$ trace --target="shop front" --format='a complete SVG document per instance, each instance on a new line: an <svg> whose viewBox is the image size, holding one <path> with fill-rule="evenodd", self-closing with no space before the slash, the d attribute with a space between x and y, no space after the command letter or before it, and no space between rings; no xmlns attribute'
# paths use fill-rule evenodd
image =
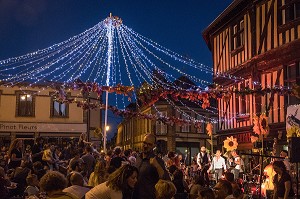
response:
<svg viewBox="0 0 300 199"><path fill-rule="evenodd" d="M73 140L77 140L82 132L86 132L87 128L87 125L83 123L64 123L66 124L58 123L18 123L4 122L0 122L0 146L9 146L11 141L16 138L24 139L24 145L32 145L34 141L34 138L39 136L44 137L45 141L50 143L51 142L61 145L65 145L69 142Z"/></svg>

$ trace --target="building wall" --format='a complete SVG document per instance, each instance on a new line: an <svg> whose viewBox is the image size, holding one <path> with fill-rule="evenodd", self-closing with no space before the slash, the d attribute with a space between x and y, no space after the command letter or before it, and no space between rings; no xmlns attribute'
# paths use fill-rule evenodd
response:
<svg viewBox="0 0 300 199"><path fill-rule="evenodd" d="M141 151L142 149L142 144L145 134L150 133L155 134L157 138L157 148L165 153L168 151L176 151L185 155L188 153L189 159L190 160L192 155L197 151L198 153L201 146L205 146L210 149L211 147L210 143L210 138L207 134L205 129L206 125L205 123L203 127L199 132L192 124L190 127L188 132L182 132L182 127L177 124L171 125L165 125L165 132L157 131L156 130L158 124L157 121L147 119L137 118L131 118L129 119L124 119L122 123L118 125L117 145L122 146L126 149L130 148L134 150ZM149 107L142 111L143 114L156 114L157 110L163 113L166 112L168 117L174 116L178 118L181 118L180 112L179 114L174 107L170 105L160 101L155 105L156 109L155 109ZM203 115L207 117L214 117L204 110L199 108L193 108L194 111ZM195 117L195 113L190 112L191 117ZM182 106L181 109L185 109ZM216 125L214 129L216 129Z"/></svg>
<svg viewBox="0 0 300 199"><path fill-rule="evenodd" d="M300 37L300 11L298 7L294 17L291 21L286 17L288 12L287 8L292 6L285 5L286 0L270 0L250 1L236 0L209 27L205 30L205 34L208 35L207 41L210 41L211 51L213 56L214 76L214 81L224 87L231 89L242 89L246 88L255 89L261 86L262 89L277 86L291 86L295 83L299 84ZM300 103L300 101L291 96L283 96L276 93L259 96L252 94L244 96L240 96L233 94L230 100L218 99L219 119L219 133L248 132L252 132L253 118L254 115L265 113L268 117L271 131L276 138L277 131L285 131L285 113L288 105Z"/></svg>
<svg viewBox="0 0 300 199"><path fill-rule="evenodd" d="M0 86L0 135L1 134L0 139L10 137L8 141L17 137L21 137L29 139L39 136L58 138L60 137L71 138L71 137L78 138L82 132L87 132L87 126L88 122L86 116L86 112L75 104L68 104L68 117L53 117L51 114L51 108L52 100L50 94L55 90L45 87L8 87ZM17 92L30 93L34 92L34 112L33 116L18 116L17 111ZM75 97L80 100L80 91L74 91L70 90L68 96ZM93 122L91 126L97 125L98 127L101 123L100 119L98 122ZM99 115L99 111L95 111Z"/></svg>

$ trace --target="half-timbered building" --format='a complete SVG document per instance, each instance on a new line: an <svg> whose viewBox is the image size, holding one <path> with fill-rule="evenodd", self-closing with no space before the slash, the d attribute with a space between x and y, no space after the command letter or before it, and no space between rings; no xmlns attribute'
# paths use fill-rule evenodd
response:
<svg viewBox="0 0 300 199"><path fill-rule="evenodd" d="M300 35L300 0L235 0L203 31L203 36L212 54L213 60L214 78L214 82L226 88L237 89L251 89L288 86L289 87L296 83L299 83ZM269 93L271 94L259 95L250 94L246 95L239 95L233 94L230 100L218 99L219 118L218 131L220 142L230 134L238 137L239 147L244 148L251 148L250 136L253 131L253 117L264 113L268 118L268 122L270 130L267 140L277 137L281 142L285 142L285 123L286 109L288 105L298 104L299 100L293 96L283 96L276 93Z"/></svg>

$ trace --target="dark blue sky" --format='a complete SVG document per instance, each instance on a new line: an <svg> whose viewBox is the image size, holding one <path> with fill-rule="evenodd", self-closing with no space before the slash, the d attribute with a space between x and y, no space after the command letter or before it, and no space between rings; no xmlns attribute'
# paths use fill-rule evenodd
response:
<svg viewBox="0 0 300 199"><path fill-rule="evenodd" d="M182 55L186 55L195 60L208 66L212 66L212 56L205 43L201 33L233 0L0 0L0 60L21 55L51 46L52 45L63 41L82 32L108 17L109 13L121 17L125 25L142 35L149 38L163 46L168 48ZM117 126L117 120L109 120L115 122L112 126Z"/></svg>
<svg viewBox="0 0 300 199"><path fill-rule="evenodd" d="M0 0L0 60L21 55L44 48L67 39L80 33L106 18L111 13L122 18L124 24L139 33L178 53L188 56L202 63L210 66L212 63L211 55L202 37L201 33L233 0L136 0Z"/></svg>

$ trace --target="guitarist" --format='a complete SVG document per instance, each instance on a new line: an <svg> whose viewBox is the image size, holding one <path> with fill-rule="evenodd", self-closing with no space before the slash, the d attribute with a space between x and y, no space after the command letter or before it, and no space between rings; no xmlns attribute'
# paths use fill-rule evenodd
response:
<svg viewBox="0 0 300 199"><path fill-rule="evenodd" d="M202 146L199 153L198 152L197 158L198 170L201 170L201 176L203 176L205 181L205 185L206 184L208 188L209 186L209 179L207 170L209 169L211 160L210 161L210 156L206 151L206 147Z"/></svg>

